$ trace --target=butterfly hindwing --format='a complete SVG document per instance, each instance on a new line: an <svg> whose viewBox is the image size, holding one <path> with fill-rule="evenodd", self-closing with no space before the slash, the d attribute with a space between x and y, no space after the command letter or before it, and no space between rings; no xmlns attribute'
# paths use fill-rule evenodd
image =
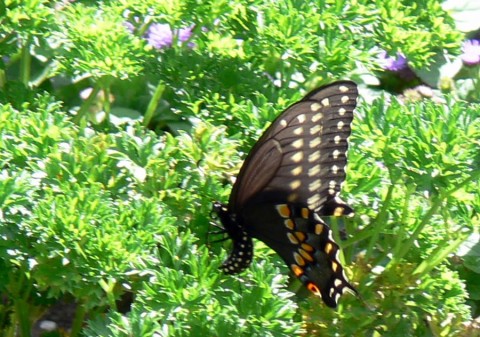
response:
<svg viewBox="0 0 480 337"><path fill-rule="evenodd" d="M246 205L246 215L244 219L251 236L262 241L279 254L294 274L315 295L320 296L329 307L336 307L339 297L347 290L357 293L347 279L338 256L339 247L333 238L331 229L319 216L307 208L296 205L270 202L261 204L254 201ZM278 235L279 231L283 235Z"/></svg>

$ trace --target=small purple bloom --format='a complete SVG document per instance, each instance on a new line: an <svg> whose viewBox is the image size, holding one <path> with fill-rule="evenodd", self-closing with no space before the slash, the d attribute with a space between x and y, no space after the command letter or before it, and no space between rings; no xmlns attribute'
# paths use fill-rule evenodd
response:
<svg viewBox="0 0 480 337"><path fill-rule="evenodd" d="M474 39L470 40L468 40L463 43L462 49L463 53L461 56L461 58L464 64L468 66L474 66L480 64L480 40Z"/></svg>
<svg viewBox="0 0 480 337"><path fill-rule="evenodd" d="M191 38L193 29L194 29L194 26L190 26L192 27L182 28L178 31L178 38L180 42L185 42L189 40ZM193 42L188 42L187 46L190 48L192 48L196 46L197 45Z"/></svg>
<svg viewBox="0 0 480 337"><path fill-rule="evenodd" d="M179 41L184 42L188 41L190 38L192 34L193 26L192 27L182 28L178 31L178 37Z"/></svg>
<svg viewBox="0 0 480 337"><path fill-rule="evenodd" d="M408 67L408 62L404 55L401 53L397 53L397 57L394 57L388 56L387 52L383 51L380 55L382 68L393 72L397 72L403 70Z"/></svg>
<svg viewBox="0 0 480 337"><path fill-rule="evenodd" d="M401 78L408 81L413 79L417 76L415 74L409 66L408 61L405 56L401 53L397 51L397 56L395 57L388 56L387 51L380 52L379 58L380 64L383 69L397 74Z"/></svg>
<svg viewBox="0 0 480 337"><path fill-rule="evenodd" d="M193 27L182 28L178 30L172 31L168 24L161 24L153 23L149 28L146 34L146 38L149 44L153 47L159 49L173 46L174 36L177 36L179 42L186 42L191 38L192 34ZM187 44L191 47L194 45L191 43Z"/></svg>
<svg viewBox="0 0 480 337"><path fill-rule="evenodd" d="M173 42L173 33L168 24L157 24L155 23L150 26L146 35L146 38L149 44L155 48L160 49L167 47L171 47Z"/></svg>

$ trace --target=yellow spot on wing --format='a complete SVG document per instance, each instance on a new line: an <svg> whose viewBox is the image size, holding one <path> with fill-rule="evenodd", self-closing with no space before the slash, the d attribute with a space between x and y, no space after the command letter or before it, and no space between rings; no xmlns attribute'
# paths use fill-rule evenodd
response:
<svg viewBox="0 0 480 337"><path fill-rule="evenodd" d="M298 265L303 266L305 265L305 260L296 252L293 253L294 257L295 260Z"/></svg>
<svg viewBox="0 0 480 337"><path fill-rule="evenodd" d="M321 105L317 103L312 103L310 107L312 111L318 111L321 107Z"/></svg>
<svg viewBox="0 0 480 337"><path fill-rule="evenodd" d="M312 135L320 133L322 130L322 126L320 125L315 125L314 127L310 128L310 134Z"/></svg>
<svg viewBox="0 0 480 337"><path fill-rule="evenodd" d="M339 216L343 215L345 208L343 207L336 207L333 213L334 216Z"/></svg>
<svg viewBox="0 0 480 337"><path fill-rule="evenodd" d="M302 242L306 239L306 235L302 232L298 231L294 233L298 240Z"/></svg>
<svg viewBox="0 0 480 337"><path fill-rule="evenodd" d="M297 119L299 123L301 123L305 122L306 118L305 114L301 114L297 116Z"/></svg>
<svg viewBox="0 0 480 337"><path fill-rule="evenodd" d="M313 192L318 190L321 186L321 181L322 180L319 179L315 180L309 184L308 188L310 192Z"/></svg>
<svg viewBox="0 0 480 337"><path fill-rule="evenodd" d="M306 251L310 252L314 251L314 248L310 245L306 243L302 243L301 246L301 248L305 250Z"/></svg>
<svg viewBox="0 0 480 337"><path fill-rule="evenodd" d="M297 149L302 147L304 144L304 143L303 139L299 139L295 140L293 143L292 141L292 145L294 148L298 148Z"/></svg>
<svg viewBox="0 0 480 337"><path fill-rule="evenodd" d="M297 163L301 161L303 158L303 151L302 153L301 151L296 153L291 157L292 161L293 161Z"/></svg>
<svg viewBox="0 0 480 337"><path fill-rule="evenodd" d="M314 162L318 160L319 158L320 160L321 152L319 151L315 151L315 152L310 155L309 154L308 161L310 162Z"/></svg>
<svg viewBox="0 0 480 337"><path fill-rule="evenodd" d="M292 132L296 135L300 135L304 133L304 129L303 127L299 127L297 128Z"/></svg>
<svg viewBox="0 0 480 337"><path fill-rule="evenodd" d="M321 138L319 137L317 137L315 138L311 140L310 139L309 146L311 148L315 148L319 145L321 144Z"/></svg>
<svg viewBox="0 0 480 337"><path fill-rule="evenodd" d="M312 122L316 123L318 121L323 118L323 114L319 112L319 113L316 114L312 116Z"/></svg>
<svg viewBox="0 0 480 337"><path fill-rule="evenodd" d="M313 166L308 170L308 176L311 177L315 176L319 174L321 169L320 164L317 164Z"/></svg>
<svg viewBox="0 0 480 337"><path fill-rule="evenodd" d="M292 233L288 232L287 235L287 236L289 240L292 244L297 244L300 242L297 239Z"/></svg>
<svg viewBox="0 0 480 337"><path fill-rule="evenodd" d="M295 167L295 168L291 170L292 175L296 176L300 175L303 169L302 166L299 166Z"/></svg>
<svg viewBox="0 0 480 337"><path fill-rule="evenodd" d="M307 199L307 204L308 204L310 208L314 209L316 205L320 200L320 195L318 194L314 194L314 195Z"/></svg>
<svg viewBox="0 0 480 337"><path fill-rule="evenodd" d="M335 272L337 272L338 268L338 263L334 261L332 261L332 270Z"/></svg>
<svg viewBox="0 0 480 337"><path fill-rule="evenodd" d="M292 219L286 219L284 222L285 225L288 229L293 230L295 228L295 224Z"/></svg>
<svg viewBox="0 0 480 337"><path fill-rule="evenodd" d="M302 249L300 249L298 250L301 256L305 259L311 262L314 260L312 256L304 250Z"/></svg>
<svg viewBox="0 0 480 337"><path fill-rule="evenodd" d="M289 207L285 204L281 204L276 206L277 211L281 217L285 218L289 218L291 214Z"/></svg>
<svg viewBox="0 0 480 337"><path fill-rule="evenodd" d="M299 277L304 273L302 268L295 264L293 264L292 263L291 268L294 274L298 277Z"/></svg>
<svg viewBox="0 0 480 337"><path fill-rule="evenodd" d="M299 179L295 180L291 182L290 183L289 185L292 190L296 189L301 186L301 180L297 180Z"/></svg>
<svg viewBox="0 0 480 337"><path fill-rule="evenodd" d="M308 208L302 208L301 212L302 218L307 219L308 219L309 215L309 213L310 213Z"/></svg>

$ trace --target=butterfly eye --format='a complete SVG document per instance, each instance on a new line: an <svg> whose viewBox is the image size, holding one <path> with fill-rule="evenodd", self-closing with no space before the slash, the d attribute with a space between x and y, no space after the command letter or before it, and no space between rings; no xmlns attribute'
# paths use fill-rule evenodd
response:
<svg viewBox="0 0 480 337"><path fill-rule="evenodd" d="M223 266L223 270L230 274L237 273L248 267L253 257L252 237L261 240L278 253L294 273L312 293L322 298L327 306L336 307L339 297L347 290L356 292L345 276L343 267L337 257L340 248L333 239L331 229L322 221L321 216L332 216L351 215L354 211L338 197L345 176L346 158L353 114L358 94L356 83L349 81L337 81L313 91L279 115L254 146L244 162L231 193L228 206L215 202L213 209L220 219L229 237L233 242L233 249Z"/></svg>

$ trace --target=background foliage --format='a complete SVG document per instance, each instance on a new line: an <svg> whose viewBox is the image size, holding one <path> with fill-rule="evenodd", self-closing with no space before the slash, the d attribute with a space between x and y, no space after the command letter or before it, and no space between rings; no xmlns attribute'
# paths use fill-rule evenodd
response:
<svg viewBox="0 0 480 337"><path fill-rule="evenodd" d="M31 336L33 324L59 300L77 304L70 330L45 333L49 336L339 336L479 336L479 167L480 124L479 93L480 50L475 49L480 24L475 16L466 21L465 14L480 13L473 1L352 1L164 1L152 0L55 2L38 0L8 0L0 5L0 330L0 336ZM335 312L308 295L288 273L288 269L268 247L257 241L254 264L238 276L224 276L218 271L230 244L207 244L212 200L226 200L243 158L263 130L277 114L316 86L346 77L359 83L361 94L350 143L348 175L342 196L356 209L355 219L330 219L333 228L346 227L347 240L339 240L349 277L362 296L344 296Z"/></svg>

